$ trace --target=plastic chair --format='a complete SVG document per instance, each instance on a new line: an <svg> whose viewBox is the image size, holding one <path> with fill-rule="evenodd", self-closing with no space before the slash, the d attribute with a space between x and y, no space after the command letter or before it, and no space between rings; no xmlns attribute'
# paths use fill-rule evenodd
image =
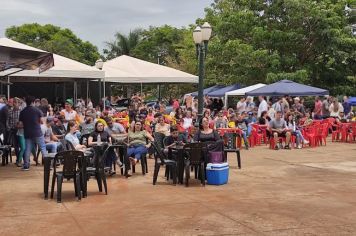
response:
<svg viewBox="0 0 356 236"><path fill-rule="evenodd" d="M349 141L350 143L355 141L356 137L356 122L352 122L351 125L351 131L348 135Z"/></svg>
<svg viewBox="0 0 356 236"><path fill-rule="evenodd" d="M153 179L153 185L155 185L157 181L159 171L161 166L164 166L169 167L170 172L172 173L173 183L175 185L176 185L177 179L177 169L178 171L177 162L174 160L169 160L163 151L155 141L152 145L155 150L155 161Z"/></svg>
<svg viewBox="0 0 356 236"><path fill-rule="evenodd" d="M57 153L54 159L53 166L53 174L51 190L51 198L53 198L53 192L56 178L57 182L57 202L59 203L61 202L62 184L64 178L68 180L73 178L74 180L75 196L81 201L81 190L80 173L78 164L80 160L83 160L84 156L83 152L77 151L62 151L64 152ZM56 164L59 160L63 162L63 167L62 171L57 171Z"/></svg>
<svg viewBox="0 0 356 236"><path fill-rule="evenodd" d="M332 142L339 140L340 140L341 136L341 126L338 124L334 124L331 126L335 129L332 132Z"/></svg>
<svg viewBox="0 0 356 236"><path fill-rule="evenodd" d="M190 172L190 167L192 166L197 167L197 170L200 176L201 183L204 187L205 185L205 166L204 153L206 144L202 143L189 143L184 146L184 152L185 158L184 162L185 170L185 186L187 187L189 186Z"/></svg>
<svg viewBox="0 0 356 236"><path fill-rule="evenodd" d="M321 145L322 145L323 141L325 146L326 144L326 139L328 135L329 125L328 123L323 123L317 131L317 143Z"/></svg>

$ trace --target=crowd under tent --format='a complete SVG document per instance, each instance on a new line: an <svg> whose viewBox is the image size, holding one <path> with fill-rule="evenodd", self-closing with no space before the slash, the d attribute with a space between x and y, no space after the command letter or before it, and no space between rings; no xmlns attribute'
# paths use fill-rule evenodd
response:
<svg viewBox="0 0 356 236"><path fill-rule="evenodd" d="M318 96L329 95L329 91L324 89L314 87L298 83L288 80L282 80L272 84L250 91L245 94L248 96L283 96L287 95L292 96Z"/></svg>
<svg viewBox="0 0 356 236"><path fill-rule="evenodd" d="M228 98L228 96L246 96L246 93L259 88L266 86L265 84L259 83L254 85L253 85L239 89L231 91L225 93L225 103L223 104L227 104Z"/></svg>

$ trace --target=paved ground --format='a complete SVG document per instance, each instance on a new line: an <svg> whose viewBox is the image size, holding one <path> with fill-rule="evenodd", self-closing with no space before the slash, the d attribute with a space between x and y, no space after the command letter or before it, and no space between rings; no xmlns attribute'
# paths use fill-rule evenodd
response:
<svg viewBox="0 0 356 236"><path fill-rule="evenodd" d="M43 176L42 167L32 166L30 172L22 172L13 165L0 168L0 235L6 236L15 235L131 235L331 235L356 235L356 144L329 143L326 147L300 150L285 150L273 151L264 146L242 152L243 169L237 170L235 156L229 155L229 161L231 166L229 184L222 186L210 186L202 187L195 179L188 189L183 186L173 186L165 181L161 172L157 186L152 186L152 160L150 160L150 173L146 176L137 174L127 180L120 175L109 179L109 196L98 193L96 184L92 179L89 183L89 197L79 202L75 200L72 183L64 183L63 203L57 204L55 200L42 200Z"/></svg>

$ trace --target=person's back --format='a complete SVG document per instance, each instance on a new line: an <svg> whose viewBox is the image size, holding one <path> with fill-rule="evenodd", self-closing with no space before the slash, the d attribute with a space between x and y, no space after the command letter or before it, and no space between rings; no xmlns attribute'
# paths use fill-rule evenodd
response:
<svg viewBox="0 0 356 236"><path fill-rule="evenodd" d="M322 103L322 114L324 117L328 117L330 115L329 108L329 103L328 99L325 99Z"/></svg>
<svg viewBox="0 0 356 236"><path fill-rule="evenodd" d="M22 121L24 128L24 134L25 138L34 138L41 137L42 133L40 125L40 120L43 115L43 113L37 108L33 106L26 106L20 113L20 115L19 120Z"/></svg>

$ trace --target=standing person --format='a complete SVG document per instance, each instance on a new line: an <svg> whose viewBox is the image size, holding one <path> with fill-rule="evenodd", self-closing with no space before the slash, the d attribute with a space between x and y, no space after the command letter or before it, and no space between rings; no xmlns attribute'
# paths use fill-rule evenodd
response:
<svg viewBox="0 0 356 236"><path fill-rule="evenodd" d="M262 112L264 111L268 111L268 105L263 96L259 96L259 98L260 104L259 104L257 117L261 117Z"/></svg>
<svg viewBox="0 0 356 236"><path fill-rule="evenodd" d="M236 111L239 115L240 114L246 110L246 106L245 97L244 97L240 98L240 99L236 106Z"/></svg>
<svg viewBox="0 0 356 236"><path fill-rule="evenodd" d="M93 104L90 98L88 98L87 101L87 109L93 109Z"/></svg>
<svg viewBox="0 0 356 236"><path fill-rule="evenodd" d="M319 97L318 96L315 98L314 109L314 119L318 120L322 119L322 107L323 105Z"/></svg>
<svg viewBox="0 0 356 236"><path fill-rule="evenodd" d="M46 98L42 98L40 101L40 105L41 104L38 108L40 109L44 116L48 116L47 115L49 111L49 104L47 99Z"/></svg>
<svg viewBox="0 0 356 236"><path fill-rule="evenodd" d="M8 109L8 108L5 102L4 98L0 98L0 135L3 134L4 138L5 141L7 137L6 133L7 129Z"/></svg>
<svg viewBox="0 0 356 236"><path fill-rule="evenodd" d="M19 148L17 134L17 125L19 121L19 117L20 111L19 107L18 100L17 98L13 99L10 99L9 102L10 109L8 112L7 126L9 129L9 133L8 138L9 144L13 146L15 150L15 153L18 161L19 158L18 156L19 154Z"/></svg>
<svg viewBox="0 0 356 236"><path fill-rule="evenodd" d="M330 98L327 94L325 97L325 98L322 103L322 118L324 119L329 117L330 116L330 112L329 109L331 97Z"/></svg>
<svg viewBox="0 0 356 236"><path fill-rule="evenodd" d="M343 106L338 102L337 98L334 98L332 103L329 107L330 117L339 117L341 111L342 113L344 110Z"/></svg>
<svg viewBox="0 0 356 236"><path fill-rule="evenodd" d="M351 112L351 105L352 104L348 103L348 97L346 96L343 97L343 101L342 105L344 109L344 113L346 117L348 117L350 112Z"/></svg>
<svg viewBox="0 0 356 236"><path fill-rule="evenodd" d="M20 112L19 119L23 124L25 140L25 152L24 157L23 170L27 171L30 167L30 154L33 147L36 143L39 146L42 156L47 154L45 142L44 137L41 130L40 123L41 118L43 114L38 108L34 107L34 97L28 96L25 101L27 106Z"/></svg>
<svg viewBox="0 0 356 236"><path fill-rule="evenodd" d="M63 123L63 124L67 129L67 125L69 121L76 121L77 117L77 112L71 107L73 107L73 103L72 99L67 99L65 103L65 110L64 108L61 112L61 115L63 115L65 119Z"/></svg>
<svg viewBox="0 0 356 236"><path fill-rule="evenodd" d="M255 105L254 100L253 102L253 97L249 96L248 96L246 100L246 112L254 111Z"/></svg>
<svg viewBox="0 0 356 236"><path fill-rule="evenodd" d="M186 108L192 108L193 98L191 95L187 95L185 99Z"/></svg>
<svg viewBox="0 0 356 236"><path fill-rule="evenodd" d="M300 104L300 99L299 97L295 97L294 99L294 103L292 107L294 110L296 114L296 118L299 118L304 116L305 112L304 106L301 102Z"/></svg>

